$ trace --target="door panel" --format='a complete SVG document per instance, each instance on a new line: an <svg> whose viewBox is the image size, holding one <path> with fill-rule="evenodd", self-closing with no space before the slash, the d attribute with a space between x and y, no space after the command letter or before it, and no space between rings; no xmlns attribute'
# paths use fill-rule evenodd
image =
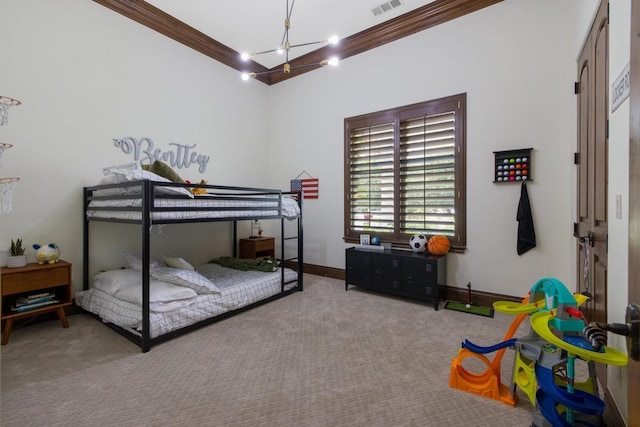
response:
<svg viewBox="0 0 640 427"><path fill-rule="evenodd" d="M608 102L607 98L608 42L608 13L607 2L602 2L578 61L578 80L579 84L578 103L578 184L577 193L578 219L576 231L578 239L577 280L579 292L587 292L593 297L581 308L588 321L606 322L607 318L606 296L607 292L607 236L608 232L607 211L607 177L608 147L607 134Z"/></svg>
<svg viewBox="0 0 640 427"><path fill-rule="evenodd" d="M640 112L640 0L632 0L631 13L631 24L630 95L629 99L630 105L630 166L629 189L629 256L628 303L640 303L640 248ZM630 427L640 426L640 407L639 403L640 389L640 362L629 359L627 370L627 381L628 387L627 391L628 407L627 422Z"/></svg>
<svg viewBox="0 0 640 427"><path fill-rule="evenodd" d="M596 34L595 41L595 59L594 63L595 95L594 105L595 111L595 119L594 124L595 132L594 175L594 201L595 227L603 227L606 233L607 211L607 190L608 176L607 172L608 158L607 133L608 107L608 99L607 95L608 89L608 60L607 56L608 36L608 25L602 21L600 31Z"/></svg>

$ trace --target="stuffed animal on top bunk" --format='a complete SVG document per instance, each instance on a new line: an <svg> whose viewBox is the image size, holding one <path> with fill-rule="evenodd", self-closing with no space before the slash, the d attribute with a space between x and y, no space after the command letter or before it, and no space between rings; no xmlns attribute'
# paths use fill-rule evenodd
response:
<svg viewBox="0 0 640 427"><path fill-rule="evenodd" d="M206 188L200 187L193 187L189 190L195 195L204 194L208 194ZM207 185L207 181L203 179L198 183L201 185ZM188 183L186 184L190 184L192 183L188 180L184 182Z"/></svg>

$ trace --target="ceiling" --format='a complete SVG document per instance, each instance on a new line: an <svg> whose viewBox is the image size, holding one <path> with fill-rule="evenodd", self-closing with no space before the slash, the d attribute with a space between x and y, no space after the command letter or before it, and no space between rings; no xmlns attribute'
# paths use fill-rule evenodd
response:
<svg viewBox="0 0 640 427"><path fill-rule="evenodd" d="M239 71L262 73L257 79L267 84L274 84L320 67L316 66L293 70L287 75L281 72L284 56L272 53L257 56L250 62L241 61L240 52L250 53L274 49L282 42L287 7L291 10L289 40L291 45L316 42L337 34L341 41L337 46L314 45L290 49L289 62L292 67L317 63L332 56L344 59L502 1L498 0L267 0L232 0L224 2L207 0L93 0L107 7Z"/></svg>
<svg viewBox="0 0 640 427"><path fill-rule="evenodd" d="M388 1L378 0L234 0L223 2L207 0L146 0L151 4L234 50L238 52L257 52L276 48L282 40L288 3L290 9L293 4L290 22L289 39L291 44L307 43L327 39L334 34L342 38L352 35L429 3L434 0L396 0L392 3L401 5L375 17L371 10L383 3L392 4ZM254 60L268 68L272 68L284 62L283 56L275 53L256 56ZM323 45L297 48L290 50L290 59L298 57Z"/></svg>

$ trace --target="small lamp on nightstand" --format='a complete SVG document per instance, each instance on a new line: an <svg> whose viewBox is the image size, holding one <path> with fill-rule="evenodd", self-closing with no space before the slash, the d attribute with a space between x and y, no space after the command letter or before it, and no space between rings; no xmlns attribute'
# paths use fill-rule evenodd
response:
<svg viewBox="0 0 640 427"><path fill-rule="evenodd" d="M251 238L255 238L259 237L262 233L261 223L257 220L253 220L251 224L251 231L250 236Z"/></svg>

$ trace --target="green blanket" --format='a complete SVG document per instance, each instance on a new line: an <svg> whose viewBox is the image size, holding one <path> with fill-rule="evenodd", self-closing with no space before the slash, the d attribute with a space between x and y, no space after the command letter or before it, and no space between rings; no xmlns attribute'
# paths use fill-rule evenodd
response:
<svg viewBox="0 0 640 427"><path fill-rule="evenodd" d="M254 270L266 272L277 272L278 264L277 260L270 258L256 259L246 258L248 259L243 259L231 257L221 257L212 261L223 266L244 271Z"/></svg>

